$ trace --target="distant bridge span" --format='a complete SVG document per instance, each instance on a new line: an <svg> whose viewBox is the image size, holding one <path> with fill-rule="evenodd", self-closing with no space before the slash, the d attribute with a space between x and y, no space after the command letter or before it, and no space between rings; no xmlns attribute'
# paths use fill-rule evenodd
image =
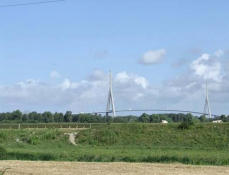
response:
<svg viewBox="0 0 229 175"><path fill-rule="evenodd" d="M117 113L124 112L174 112L185 113L189 113L201 115L208 115L207 113L192 111L182 110L178 110L168 109L170 110L164 109L121 109L123 110L118 110L114 111ZM93 114L99 113L100 114L112 113L112 110L108 112L103 111L99 112L93 112ZM212 115L212 116L217 117L219 117L219 115L213 114Z"/></svg>

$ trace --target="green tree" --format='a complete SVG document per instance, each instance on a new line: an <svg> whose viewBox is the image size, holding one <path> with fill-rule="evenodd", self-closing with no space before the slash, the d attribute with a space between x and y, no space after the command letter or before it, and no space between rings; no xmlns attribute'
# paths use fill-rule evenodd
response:
<svg viewBox="0 0 229 175"><path fill-rule="evenodd" d="M220 120L224 121L222 122L227 122L227 118L226 115L221 115L220 118Z"/></svg>
<svg viewBox="0 0 229 175"><path fill-rule="evenodd" d="M66 111L65 115L64 116L64 122L72 122L72 112L70 111Z"/></svg>
<svg viewBox="0 0 229 175"><path fill-rule="evenodd" d="M193 117L191 113L188 113L181 124L177 127L180 129L189 129L193 124L194 126Z"/></svg>
<svg viewBox="0 0 229 175"><path fill-rule="evenodd" d="M201 115L199 118L200 122L207 122L207 119L205 115Z"/></svg>
<svg viewBox="0 0 229 175"><path fill-rule="evenodd" d="M64 117L63 113L57 113L57 112L52 116L54 117L54 121L57 122L64 122Z"/></svg>
<svg viewBox="0 0 229 175"><path fill-rule="evenodd" d="M22 122L26 122L28 119L28 115L27 114L23 114L22 118Z"/></svg>
<svg viewBox="0 0 229 175"><path fill-rule="evenodd" d="M45 112L42 114L43 122L47 123L52 122L54 121L53 116L51 112Z"/></svg>
<svg viewBox="0 0 229 175"><path fill-rule="evenodd" d="M148 114L144 113L139 117L139 121L144 123L148 123L150 120L150 118Z"/></svg>
<svg viewBox="0 0 229 175"><path fill-rule="evenodd" d="M11 119L14 120L21 121L22 119L22 112L19 110L15 110L17 111L13 111L11 114Z"/></svg>

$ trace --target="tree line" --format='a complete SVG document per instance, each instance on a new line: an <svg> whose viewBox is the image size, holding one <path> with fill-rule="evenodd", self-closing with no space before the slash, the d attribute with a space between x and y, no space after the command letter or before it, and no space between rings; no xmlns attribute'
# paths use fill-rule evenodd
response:
<svg viewBox="0 0 229 175"><path fill-rule="evenodd" d="M129 115L127 116L120 116L112 118L113 117L106 117L99 114L74 114L70 111L66 111L66 113L60 113L56 112L54 113L47 111L48 112L39 113L37 112L23 113L19 110L17 110L12 112L0 113L0 122L3 123L54 123L52 122L58 123L67 122L90 123L107 123L105 122L120 123L138 122L147 123L159 123L163 120L165 120L169 122L182 122L187 120L187 118L191 119L194 122L211 122L213 119L209 119L202 115L203 116L194 116L190 113L186 114L180 113L176 114L172 113L160 114L151 114L151 115L144 113L142 115L138 116ZM224 122L229 122L229 116L223 115L219 116L214 119L220 120Z"/></svg>

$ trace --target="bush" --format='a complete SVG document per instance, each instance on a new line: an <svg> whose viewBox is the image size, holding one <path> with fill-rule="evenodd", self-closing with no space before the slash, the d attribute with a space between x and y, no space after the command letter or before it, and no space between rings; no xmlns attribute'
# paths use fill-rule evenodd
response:
<svg viewBox="0 0 229 175"><path fill-rule="evenodd" d="M183 122L179 125L178 124L178 129L189 129L193 124L194 126L193 118L191 114L187 114L187 116L185 117Z"/></svg>
<svg viewBox="0 0 229 175"><path fill-rule="evenodd" d="M27 141L26 142L32 145L37 145L39 142L39 137L37 136L31 136L25 140Z"/></svg>
<svg viewBox="0 0 229 175"><path fill-rule="evenodd" d="M182 123L178 125L178 129L189 129L192 124L186 122L182 122Z"/></svg>

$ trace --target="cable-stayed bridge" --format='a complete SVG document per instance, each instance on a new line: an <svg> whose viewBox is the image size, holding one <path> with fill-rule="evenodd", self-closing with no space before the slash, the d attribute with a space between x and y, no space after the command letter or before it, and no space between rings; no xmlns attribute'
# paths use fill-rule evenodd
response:
<svg viewBox="0 0 229 175"><path fill-rule="evenodd" d="M188 113L200 115L208 115L208 113L193 111L186 110L182 110L166 109L120 109L122 110L118 110L114 111L117 113L134 112L167 112L165 113L169 112L184 113ZM113 113L113 111L111 110L109 111L104 111L92 112L92 114L106 114ZM213 114L210 115L214 117L219 117L219 115Z"/></svg>
<svg viewBox="0 0 229 175"><path fill-rule="evenodd" d="M190 113L200 115L204 115L209 117L207 118L218 117L219 117L219 115L213 114L211 112L209 100L208 94L208 90L207 79L206 82L206 96L205 101L204 110L205 111L201 112L186 110L166 109L128 109L116 110L115 108L113 95L112 86L112 75L110 71L109 76L109 84L108 99L107 104L106 111L94 112L91 113L94 114L106 114L107 117L111 112L114 118L116 115L116 113L131 112L166 112L186 113Z"/></svg>

